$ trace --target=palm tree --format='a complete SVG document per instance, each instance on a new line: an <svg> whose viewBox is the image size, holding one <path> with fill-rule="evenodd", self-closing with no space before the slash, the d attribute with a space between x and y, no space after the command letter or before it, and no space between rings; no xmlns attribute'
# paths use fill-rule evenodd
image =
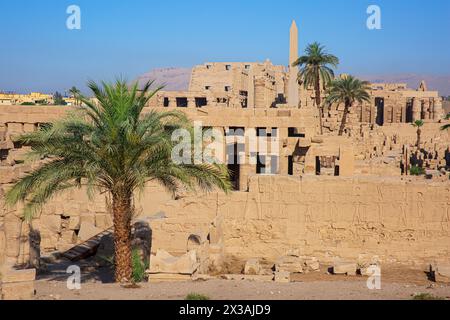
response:
<svg viewBox="0 0 450 320"><path fill-rule="evenodd" d="M333 103L344 104L344 109L343 116L341 124L338 135L342 136L344 132L347 120L348 114L351 108L355 102L363 103L364 101L369 102L371 101L369 93L370 88L370 84L366 81L362 81L349 75L347 75L335 80L330 83L328 91L328 95L326 101L331 104Z"/></svg>
<svg viewBox="0 0 450 320"><path fill-rule="evenodd" d="M79 97L81 93L81 91L74 86L69 90L69 93L71 93L75 100L75 105L78 105L80 100L79 101Z"/></svg>
<svg viewBox="0 0 450 320"><path fill-rule="evenodd" d="M335 56L326 52L324 47L316 41L305 48L305 55L298 58L293 64L293 66L300 66L300 69L298 77L298 81L303 83L305 88L312 86L315 91L315 99L316 105L320 112L320 125L321 135L323 132L322 121L323 113L323 109L321 97L321 83L324 89L334 78L334 72L332 68L336 68L339 63L339 59Z"/></svg>
<svg viewBox="0 0 450 320"><path fill-rule="evenodd" d="M417 129L417 140L416 145L419 149L420 148L421 138L421 127L424 126L424 121L422 120L416 120L413 124L412 122L413 127L416 127Z"/></svg>
<svg viewBox="0 0 450 320"><path fill-rule="evenodd" d="M25 145L31 146L31 156L46 160L40 167L19 180L6 195L6 201L10 206L20 202L25 203L24 216L29 220L45 202L57 193L69 188L86 186L91 197L94 191L110 195L114 226L115 264L115 282L129 282L132 276L131 257L131 224L135 191L143 191L146 183L150 181L158 182L174 195L181 188L194 191L198 189L209 191L218 188L226 192L231 189L228 171L225 166L217 164L176 164L171 157L172 149L177 144L170 139L175 130L180 129L192 130L191 124L185 115L179 112L170 112L158 113L154 111L143 114L143 109L149 100L160 88L150 92L151 82L147 83L140 93L136 83L130 88L125 81L119 80L114 84L102 83L101 87L91 81L88 85L97 100L98 104L80 96L83 107L64 119L39 131L22 135L19 140Z"/></svg>
<svg viewBox="0 0 450 320"><path fill-rule="evenodd" d="M443 126L441 128L442 131L450 129L450 124L447 124ZM446 120L450 120L450 113L448 113L445 118Z"/></svg>

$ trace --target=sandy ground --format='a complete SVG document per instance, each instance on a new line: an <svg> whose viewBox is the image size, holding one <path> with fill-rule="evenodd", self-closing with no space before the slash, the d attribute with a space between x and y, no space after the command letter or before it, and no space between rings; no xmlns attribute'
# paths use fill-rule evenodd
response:
<svg viewBox="0 0 450 320"><path fill-rule="evenodd" d="M244 281L235 281L218 279L203 281L152 283L141 283L139 288L125 288L116 284L102 283L99 278L92 276L92 270L83 273L83 277L81 290L73 291L67 289L66 283L67 275L54 273L42 277L36 283L36 299L45 300L182 300L190 293L197 293L205 295L214 300L356 300L386 300L411 299L414 294L421 293L428 293L438 297L450 299L450 284L434 283L428 280L424 271L392 267L384 270L382 277L382 285L381 290L368 290L366 283L366 278L359 276L352 277L329 275L325 271L293 276L293 282L284 284L280 283L243 280Z"/></svg>

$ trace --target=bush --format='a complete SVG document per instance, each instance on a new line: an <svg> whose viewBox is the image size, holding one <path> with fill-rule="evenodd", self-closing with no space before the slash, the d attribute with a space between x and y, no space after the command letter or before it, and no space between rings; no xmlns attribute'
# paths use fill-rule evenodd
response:
<svg viewBox="0 0 450 320"><path fill-rule="evenodd" d="M413 299L414 300L445 300L445 299L441 297L435 296L429 293L420 293L418 294L414 294Z"/></svg>
<svg viewBox="0 0 450 320"><path fill-rule="evenodd" d="M196 293L191 293L186 296L185 300L210 300L210 298L208 296Z"/></svg>
<svg viewBox="0 0 450 320"><path fill-rule="evenodd" d="M36 104L32 102L24 102L20 104L23 106L33 106Z"/></svg>
<svg viewBox="0 0 450 320"><path fill-rule="evenodd" d="M417 176L424 175L425 173L425 169L422 168L418 166L412 166L410 169L410 174L413 175Z"/></svg>
<svg viewBox="0 0 450 320"><path fill-rule="evenodd" d="M133 249L132 254L132 274L133 282L136 283L142 282L146 279L146 275L145 273L148 268L149 265L147 261L142 261L139 250L137 249Z"/></svg>

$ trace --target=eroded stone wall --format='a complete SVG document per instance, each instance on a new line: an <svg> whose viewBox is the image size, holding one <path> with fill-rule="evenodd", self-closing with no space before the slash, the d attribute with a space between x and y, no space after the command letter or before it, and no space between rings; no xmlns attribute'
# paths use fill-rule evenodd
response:
<svg viewBox="0 0 450 320"><path fill-rule="evenodd" d="M322 262L331 261L337 257L356 260L360 255L378 256L382 261L419 264L450 259L450 182L433 183L395 179L365 178L336 178L310 177L299 179L280 177L251 177L249 192L237 192L228 196L212 194L204 198L186 197L159 207L167 214L167 219L152 222L153 240L152 251L163 248L175 253L183 252L190 233L212 231L211 244L222 244L226 257L244 261L251 258L262 258L274 260L292 250L297 250L303 255L317 256Z"/></svg>

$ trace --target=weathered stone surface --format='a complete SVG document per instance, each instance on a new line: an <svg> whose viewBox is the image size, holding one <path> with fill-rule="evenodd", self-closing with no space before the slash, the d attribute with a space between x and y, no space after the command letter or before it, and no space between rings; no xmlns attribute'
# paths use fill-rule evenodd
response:
<svg viewBox="0 0 450 320"><path fill-rule="evenodd" d="M80 229L78 234L78 238L82 241L86 241L102 232L103 230L96 227L92 224L88 222L81 222Z"/></svg>
<svg viewBox="0 0 450 320"><path fill-rule="evenodd" d="M68 229L71 230L79 230L80 228L81 221L79 216L71 216L69 219Z"/></svg>
<svg viewBox="0 0 450 320"><path fill-rule="evenodd" d="M36 276L36 269L27 269L23 270L9 270L5 271L2 277L2 282L4 283L25 282L34 281Z"/></svg>
<svg viewBox="0 0 450 320"><path fill-rule="evenodd" d="M316 257L309 257L311 258L306 258L304 263L306 268L305 269L309 271L319 271L320 269L320 264Z"/></svg>
<svg viewBox="0 0 450 320"><path fill-rule="evenodd" d="M0 225L0 269L1 271L2 267L6 261L6 244L7 246L6 240L6 236L2 225Z"/></svg>
<svg viewBox="0 0 450 320"><path fill-rule="evenodd" d="M248 260L245 265L244 272L247 275L258 275L262 272L262 268L258 259L250 259L252 260Z"/></svg>
<svg viewBox="0 0 450 320"><path fill-rule="evenodd" d="M61 222L62 224L61 216L57 215L43 215L41 216L41 220L40 222L41 228L44 228L52 233L60 233L61 231Z"/></svg>
<svg viewBox="0 0 450 320"><path fill-rule="evenodd" d="M356 275L357 271L357 265L358 264L354 263L336 262L333 267L333 274L340 275Z"/></svg>
<svg viewBox="0 0 450 320"><path fill-rule="evenodd" d="M95 217L95 226L98 228L102 229L106 229L110 228L113 224L112 218L111 215L107 214L96 214Z"/></svg>
<svg viewBox="0 0 450 320"><path fill-rule="evenodd" d="M7 300L30 300L34 298L35 292L34 285L34 281L24 281L26 282L21 282L3 283L1 289L2 299Z"/></svg>
<svg viewBox="0 0 450 320"><path fill-rule="evenodd" d="M183 256L179 257L174 257L164 250L158 250L156 254L151 256L150 261L150 268L149 273L160 273L179 274L192 275L197 269L199 265L197 261L196 253L195 251L191 251Z"/></svg>
<svg viewBox="0 0 450 320"><path fill-rule="evenodd" d="M274 281L280 283L289 283L290 281L290 272L284 271L276 271L274 275Z"/></svg>
<svg viewBox="0 0 450 320"><path fill-rule="evenodd" d="M183 282L190 281L191 279L191 275L179 274L162 273L159 273L155 274L149 274L148 281L148 282L152 283L167 282Z"/></svg>
<svg viewBox="0 0 450 320"><path fill-rule="evenodd" d="M430 269L429 269L434 277L434 280L437 282L446 283L450 283L450 264L438 263L439 264L434 264L430 265Z"/></svg>
<svg viewBox="0 0 450 320"><path fill-rule="evenodd" d="M293 256L284 256L277 260L276 265L275 263L275 268L277 272L301 273L303 273L304 262L301 258Z"/></svg>

